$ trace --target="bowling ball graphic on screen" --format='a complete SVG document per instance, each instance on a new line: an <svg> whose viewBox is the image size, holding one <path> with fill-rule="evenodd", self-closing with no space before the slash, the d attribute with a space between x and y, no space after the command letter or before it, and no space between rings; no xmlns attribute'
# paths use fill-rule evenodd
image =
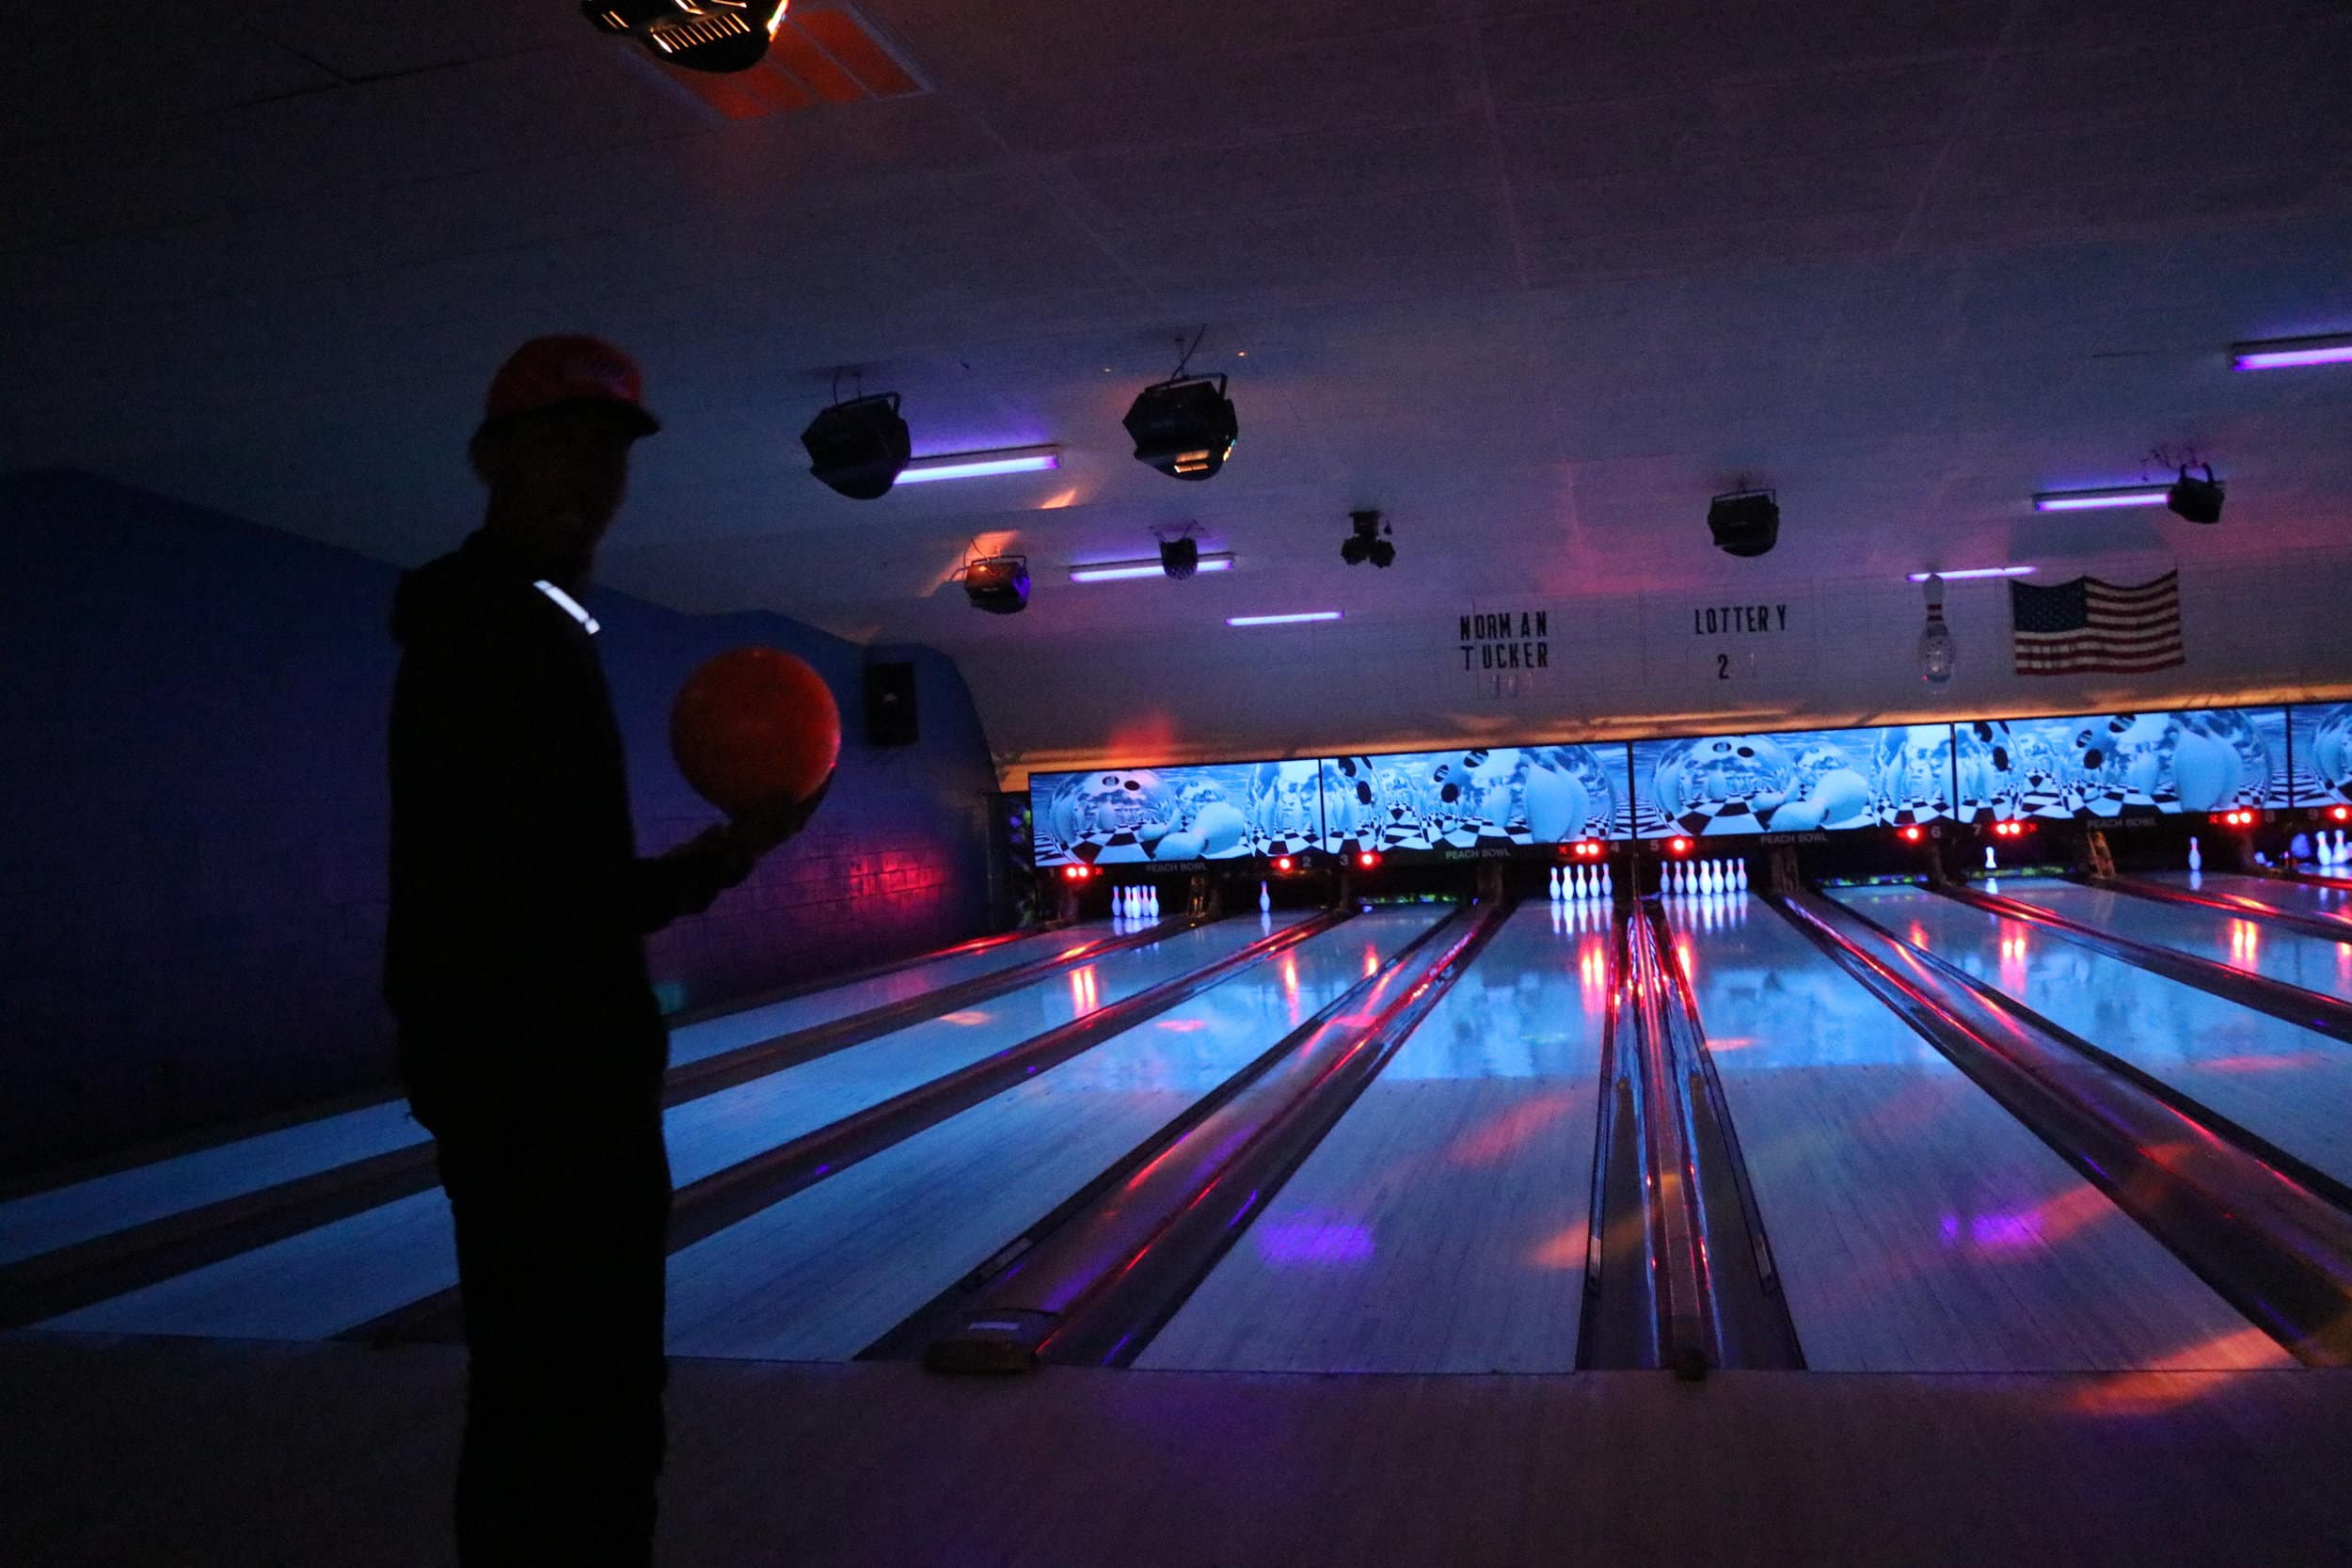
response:
<svg viewBox="0 0 2352 1568"><path fill-rule="evenodd" d="M1733 736L1677 741L1668 746L1653 771L1657 797L1676 817L1720 816L1726 806L1739 805L1760 823L1771 827L1781 810L1792 804L1797 784L1796 761L1781 744L1764 736Z"/></svg>
<svg viewBox="0 0 2352 1568"><path fill-rule="evenodd" d="M2352 800L2352 705L2341 705L2323 710L2314 722L2309 749L2312 770L2332 800L2339 801Z"/></svg>
<svg viewBox="0 0 2352 1568"><path fill-rule="evenodd" d="M1120 769L1075 774L1057 789L1048 811L1048 827L1059 847L1075 859L1096 863L1137 863L1152 857L1149 851L1178 827L1179 806L1174 793L1154 770Z"/></svg>
<svg viewBox="0 0 2352 1568"><path fill-rule="evenodd" d="M1269 839L1307 840L1311 834L1318 816L1320 799L1320 762L1310 759L1260 763L1251 770L1249 782L1249 816L1258 832Z"/></svg>
<svg viewBox="0 0 2352 1568"><path fill-rule="evenodd" d="M2015 770L2016 742L2010 723L1997 721L1979 721L1958 726L1956 749L1960 800L1971 806L1988 808L1999 816L2014 816L2019 786Z"/></svg>
<svg viewBox="0 0 2352 1568"><path fill-rule="evenodd" d="M1524 749L1515 785L1520 812L1513 826L1522 825L1536 843L1561 843L1585 837L1605 836L1613 830L1619 774L1613 779L1587 746L1566 745Z"/></svg>
<svg viewBox="0 0 2352 1568"><path fill-rule="evenodd" d="M2227 709L2170 714L2169 771L2170 790L2185 812L2206 811L2231 805L2263 805L2269 797L2273 773L2278 766L2265 740L2246 712Z"/></svg>
<svg viewBox="0 0 2352 1568"><path fill-rule="evenodd" d="M1877 791L1883 801L1900 804L1921 803L1942 807L1949 804L1953 753L1950 728L1945 725L1909 725L1888 729L1881 738L1877 762Z"/></svg>

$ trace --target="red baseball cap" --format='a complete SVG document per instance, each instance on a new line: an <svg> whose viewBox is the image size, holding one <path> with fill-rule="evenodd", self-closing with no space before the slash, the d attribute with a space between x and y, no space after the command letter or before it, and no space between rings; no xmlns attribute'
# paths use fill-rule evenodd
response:
<svg viewBox="0 0 2352 1568"><path fill-rule="evenodd" d="M618 347L593 336L573 334L543 337L527 341L511 356L496 373L486 398L485 424L570 403L594 402L618 405L630 413L640 424L639 436L659 432L660 422L642 404L642 373L636 363Z"/></svg>

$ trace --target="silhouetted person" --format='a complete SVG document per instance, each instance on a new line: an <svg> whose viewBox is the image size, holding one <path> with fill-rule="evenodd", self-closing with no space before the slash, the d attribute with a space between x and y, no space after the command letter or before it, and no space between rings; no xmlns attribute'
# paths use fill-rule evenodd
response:
<svg viewBox="0 0 2352 1568"><path fill-rule="evenodd" d="M397 1019L401 1070L414 1115L432 1133L455 1227L470 1363L466 1431L455 1496L459 1557L468 1566L648 1563L661 1455L665 1231L672 1192L660 1106L668 1035L651 989L641 939L742 881L759 855L797 832L817 801L740 817L654 860L637 857L620 741L587 612L577 603L624 491L630 443L660 429L641 404L638 368L611 344L574 336L526 343L497 374L469 456L490 494L485 524L455 551L405 576L391 626L403 652L391 713L391 866L386 994Z"/></svg>

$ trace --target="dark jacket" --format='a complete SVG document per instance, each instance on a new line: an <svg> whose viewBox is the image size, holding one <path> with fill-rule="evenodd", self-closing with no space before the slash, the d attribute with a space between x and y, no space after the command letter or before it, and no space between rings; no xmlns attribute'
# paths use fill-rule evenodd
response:
<svg viewBox="0 0 2352 1568"><path fill-rule="evenodd" d="M405 576L397 593L391 632L403 650L390 718L391 836L386 996L398 1021L402 1071L418 1117L432 1126L444 1109L657 1093L667 1054L667 1035L649 983L642 938L684 912L701 910L739 874L695 851L645 860L637 856L622 745L593 636L497 539L477 531L458 550Z"/></svg>

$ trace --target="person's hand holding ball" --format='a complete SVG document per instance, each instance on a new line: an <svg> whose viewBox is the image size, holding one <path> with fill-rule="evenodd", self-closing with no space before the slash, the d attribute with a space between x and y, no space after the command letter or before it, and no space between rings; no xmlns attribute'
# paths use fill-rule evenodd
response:
<svg viewBox="0 0 2352 1568"><path fill-rule="evenodd" d="M674 758L690 785L731 818L726 828L715 830L749 863L802 832L829 791L842 741L839 711L826 682L808 663L780 650L748 646L717 656L696 669L682 687L672 709L670 734Z"/></svg>

